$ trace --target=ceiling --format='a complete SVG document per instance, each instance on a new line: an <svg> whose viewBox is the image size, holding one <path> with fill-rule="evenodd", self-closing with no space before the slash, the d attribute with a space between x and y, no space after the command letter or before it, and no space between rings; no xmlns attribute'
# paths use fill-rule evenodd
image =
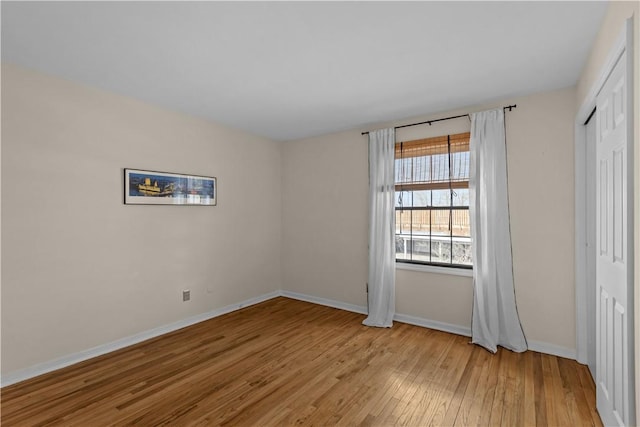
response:
<svg viewBox="0 0 640 427"><path fill-rule="evenodd" d="M366 128L382 122L423 115L576 84L605 13L607 2L131 2L2 2L2 60L139 99L276 140L290 140L356 128Z"/></svg>

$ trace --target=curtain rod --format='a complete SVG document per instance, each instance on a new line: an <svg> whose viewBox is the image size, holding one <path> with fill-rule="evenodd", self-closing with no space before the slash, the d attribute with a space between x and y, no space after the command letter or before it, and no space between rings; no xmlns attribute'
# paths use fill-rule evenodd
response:
<svg viewBox="0 0 640 427"><path fill-rule="evenodd" d="M459 118L469 116L469 114L464 114L460 115L443 118L430 120L416 123L403 125L399 126L395 126L394 129L397 129L425 124L431 124L436 122ZM515 104L503 107L503 110L507 110L511 111L518 106ZM362 132L361 135L367 135L370 133L368 132Z"/></svg>

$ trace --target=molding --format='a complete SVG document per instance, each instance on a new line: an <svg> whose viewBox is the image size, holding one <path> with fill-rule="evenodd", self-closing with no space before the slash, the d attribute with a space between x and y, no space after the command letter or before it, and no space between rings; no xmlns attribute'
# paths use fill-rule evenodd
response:
<svg viewBox="0 0 640 427"><path fill-rule="evenodd" d="M577 113L574 125L574 131L575 195L575 257L574 261L576 308L576 345L575 358L579 363L588 364L587 333L586 327L587 317L587 289L586 279L587 275L586 218L584 211L586 200L586 144L586 134L584 123L590 114L596 106L596 98L620 58L632 42L632 18L628 18L625 22L601 67L599 74L583 100ZM629 111L633 113L632 102L633 93L632 89L633 85L627 85L630 92L631 96L627 96ZM627 78L629 78L629 70L627 69ZM633 55L631 49L628 55ZM634 117L630 113L628 117Z"/></svg>
<svg viewBox="0 0 640 427"><path fill-rule="evenodd" d="M409 315L395 313L393 320L395 321L451 333L471 337L471 328L446 323L422 318ZM281 296L326 306L366 315L368 312L367 307L309 295L286 291L282 291Z"/></svg>
<svg viewBox="0 0 640 427"><path fill-rule="evenodd" d="M528 350L560 357L569 359L576 360L576 350L563 347L553 344L536 341L527 340L528 346Z"/></svg>
<svg viewBox="0 0 640 427"><path fill-rule="evenodd" d="M456 268L435 266L431 265L417 264L401 262L395 262L396 270L403 270L414 271L438 274L452 275L468 277L473 277L473 269Z"/></svg>
<svg viewBox="0 0 640 427"><path fill-rule="evenodd" d="M394 314L394 321L446 332L463 336L471 337L471 329L468 327L456 325L404 314ZM282 291L281 296L349 311L361 314L367 314L366 307L314 296L288 291ZM528 350L570 359L575 360L577 355L575 350L543 342L527 340L528 344Z"/></svg>
<svg viewBox="0 0 640 427"><path fill-rule="evenodd" d="M626 49L626 24L613 44L596 80L594 81L576 115L574 130L575 196L575 254L574 263L576 306L576 346L575 357L578 362L584 364L588 364L587 333L586 327L587 319L587 298L586 294L587 260L586 235L586 216L584 209L586 202L586 133L584 123L590 114L596 106L596 98L619 59Z"/></svg>
<svg viewBox="0 0 640 427"><path fill-rule="evenodd" d="M281 295L281 291L275 291L220 308L196 315L165 325L135 334L115 341L61 357L50 361L34 365L30 367L14 371L2 376L0 380L0 388L53 371L99 356L169 333L240 309L249 306L257 304Z"/></svg>
<svg viewBox="0 0 640 427"><path fill-rule="evenodd" d="M343 302L319 297L283 290L280 294L281 296L289 298L312 303L330 307L344 310L361 314L368 314L367 307Z"/></svg>
<svg viewBox="0 0 640 427"><path fill-rule="evenodd" d="M400 322L445 332L468 337L471 337L471 329L468 327L450 324L448 323L431 320L404 314L396 314L393 320Z"/></svg>
<svg viewBox="0 0 640 427"><path fill-rule="evenodd" d="M587 311L587 261L588 253L586 245L587 239L586 210L587 192L586 194L587 176L586 153L587 138L586 128L577 117L574 129L575 140L574 145L574 177L575 181L574 208L574 230L575 234L574 241L575 252L574 257L575 291L576 326L576 359L579 363L588 364L587 338Z"/></svg>

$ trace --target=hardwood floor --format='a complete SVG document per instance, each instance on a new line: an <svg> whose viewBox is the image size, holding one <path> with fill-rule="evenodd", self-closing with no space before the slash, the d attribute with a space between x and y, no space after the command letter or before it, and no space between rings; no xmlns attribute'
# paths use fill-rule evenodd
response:
<svg viewBox="0 0 640 427"><path fill-rule="evenodd" d="M595 391L587 367L570 360L533 352L517 354L502 349L495 355L468 343L468 338L396 322L391 329L368 328L361 325L362 315L284 298L277 298L67 368L1 389L1 426L31 426L54 425L77 426L128 425L156 426L209 425L251 426L286 425L347 425L468 426L479 425L532 426L573 426L602 425L595 409Z"/></svg>

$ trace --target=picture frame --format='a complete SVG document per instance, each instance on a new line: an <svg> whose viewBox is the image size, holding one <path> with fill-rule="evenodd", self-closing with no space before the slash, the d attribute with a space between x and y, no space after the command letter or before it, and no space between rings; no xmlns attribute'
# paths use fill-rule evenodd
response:
<svg viewBox="0 0 640 427"><path fill-rule="evenodd" d="M214 177L163 172L126 168L124 168L124 204L139 205L179 205L202 206L217 206L217 179Z"/></svg>

